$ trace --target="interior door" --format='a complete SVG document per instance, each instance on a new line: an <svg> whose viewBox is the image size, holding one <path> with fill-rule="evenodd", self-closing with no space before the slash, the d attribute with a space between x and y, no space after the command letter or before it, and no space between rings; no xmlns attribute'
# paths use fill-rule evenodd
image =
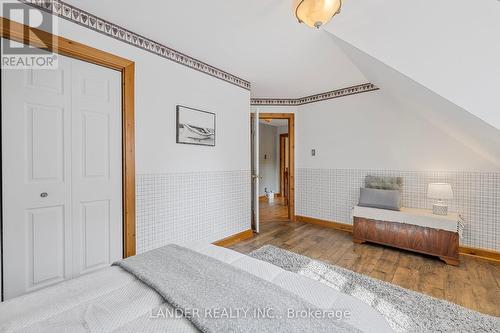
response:
<svg viewBox="0 0 500 333"><path fill-rule="evenodd" d="M257 233L260 231L259 196L259 179L260 181L259 169L259 111L256 107L251 119L251 154L252 182L252 230Z"/></svg>
<svg viewBox="0 0 500 333"><path fill-rule="evenodd" d="M71 124L71 59L61 58L57 70L24 70L18 69L2 70L2 142L3 256L3 282L4 298L8 299L72 277L71 255L72 251L72 231L70 201L71 171L70 151L71 147L71 132L66 130Z"/></svg>
<svg viewBox="0 0 500 333"><path fill-rule="evenodd" d="M105 267L122 257L122 206L121 115L121 73L107 68L80 61L72 61L72 162L72 217L74 248L73 267L75 276L86 273Z"/></svg>
<svg viewBox="0 0 500 333"><path fill-rule="evenodd" d="M4 299L9 299L106 266L115 260L122 258L121 121L121 73L116 71L58 55L58 68L51 70L2 70L2 90L2 213L3 281Z"/></svg>

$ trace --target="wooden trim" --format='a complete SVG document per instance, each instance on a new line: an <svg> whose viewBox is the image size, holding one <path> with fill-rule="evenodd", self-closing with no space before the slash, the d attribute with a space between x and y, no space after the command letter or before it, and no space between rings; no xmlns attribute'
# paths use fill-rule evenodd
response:
<svg viewBox="0 0 500 333"><path fill-rule="evenodd" d="M101 50L34 28L16 22L2 17L0 29L1 37L29 45L35 47L47 49L55 53L120 71L122 75L122 168L123 214L123 257L135 255L136 251L135 218L135 136L134 113L134 86L135 66L134 62Z"/></svg>
<svg viewBox="0 0 500 333"><path fill-rule="evenodd" d="M299 223L300 222L312 224L320 226L337 230L352 233L353 228L352 225L330 221L314 218L296 215L296 219Z"/></svg>
<svg viewBox="0 0 500 333"><path fill-rule="evenodd" d="M2 17L0 31L2 37L32 46L40 48L44 48L56 53L88 62L98 65L121 71L133 62L124 58L97 49L59 36L53 35L47 32L34 28L29 27L17 22Z"/></svg>
<svg viewBox="0 0 500 333"><path fill-rule="evenodd" d="M123 101L122 138L122 162L123 172L122 176L123 198L123 254L124 258L135 255L136 251L136 195L135 191L136 185L135 174L135 114L134 110L135 100L135 65L133 62L122 69L122 97Z"/></svg>
<svg viewBox="0 0 500 333"><path fill-rule="evenodd" d="M492 250L476 248L464 246L459 246L459 254L476 258L495 262L500 262L500 252ZM352 233L353 229L352 225L336 222L314 218L296 215L296 221L306 223L313 224L324 227L341 231Z"/></svg>
<svg viewBox="0 0 500 333"><path fill-rule="evenodd" d="M282 133L284 134L280 134L280 140L279 144L280 150L279 155L280 153L279 164L280 171L279 174L279 183L280 193L281 193L285 194L285 190L284 185L285 187L284 177L286 157L285 151L286 143L286 138L288 138L288 133ZM289 215L288 218L290 217Z"/></svg>
<svg viewBox="0 0 500 333"><path fill-rule="evenodd" d="M463 246L459 246L459 253L462 255L474 257L480 259L482 259L496 262L500 262L500 252L495 251L491 250L476 248Z"/></svg>
<svg viewBox="0 0 500 333"><path fill-rule="evenodd" d="M253 237L253 231L250 229L244 231L215 242L212 244L219 246L225 247L233 245L239 242Z"/></svg>
<svg viewBox="0 0 500 333"><path fill-rule="evenodd" d="M259 113L259 119L287 119L294 118L294 114L292 113Z"/></svg>
<svg viewBox="0 0 500 333"><path fill-rule="evenodd" d="M267 199L267 195L261 195L263 196L259 196L259 200ZM274 193L274 197L277 198L277 197L281 197L281 193Z"/></svg>

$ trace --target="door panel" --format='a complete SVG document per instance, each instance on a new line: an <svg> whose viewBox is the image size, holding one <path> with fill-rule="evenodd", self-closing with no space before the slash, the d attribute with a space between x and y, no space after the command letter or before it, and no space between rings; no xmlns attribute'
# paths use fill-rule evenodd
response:
<svg viewBox="0 0 500 333"><path fill-rule="evenodd" d="M96 112L81 111L82 118L82 123L83 127L82 132L83 158L83 177L88 178L99 177L107 179L109 175L110 163L109 145L110 141L109 122L109 115Z"/></svg>
<svg viewBox="0 0 500 333"><path fill-rule="evenodd" d="M110 102L110 85L111 83L109 79L105 77L87 77L81 77L82 83L82 96L86 98L86 100L106 103ZM91 66L95 66L90 64L89 64Z"/></svg>
<svg viewBox="0 0 500 333"><path fill-rule="evenodd" d="M121 108L121 73L88 63L73 62L72 91L72 198L75 247L74 254L74 274L81 274L104 267L122 258L122 213Z"/></svg>
<svg viewBox="0 0 500 333"><path fill-rule="evenodd" d="M87 272L94 269L104 267L108 265L110 261L109 254L109 234L110 224L109 199L101 201L82 203L82 224L83 230L82 234L83 238L83 265L82 272Z"/></svg>
<svg viewBox="0 0 500 333"><path fill-rule="evenodd" d="M44 91L57 94L64 94L64 73L65 69L60 67L61 68L48 70L38 69L36 70L32 69L26 70L26 88L38 89Z"/></svg>
<svg viewBox="0 0 500 333"><path fill-rule="evenodd" d="M64 178L64 122L63 117L64 109L47 105L39 105L27 104L26 127L26 141L28 145L27 164L29 182L62 182Z"/></svg>
<svg viewBox="0 0 500 333"><path fill-rule="evenodd" d="M29 250L27 259L29 270L28 292L50 284L61 281L65 278L65 263L64 259L65 255L64 241L65 237L64 232L64 206L55 206L28 210L26 218L29 234L28 238L30 241L28 245Z"/></svg>

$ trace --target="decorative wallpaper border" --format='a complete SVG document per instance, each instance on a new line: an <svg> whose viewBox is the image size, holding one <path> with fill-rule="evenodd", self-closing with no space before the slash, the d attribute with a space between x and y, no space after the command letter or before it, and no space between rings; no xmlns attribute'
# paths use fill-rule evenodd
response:
<svg viewBox="0 0 500 333"><path fill-rule="evenodd" d="M258 106L297 106L317 102L335 98L343 97L356 94L378 90L380 89L371 83L365 83L359 85L348 87L327 92L313 95L305 97L294 99L266 98L251 98L251 105Z"/></svg>
<svg viewBox="0 0 500 333"><path fill-rule="evenodd" d="M190 68L196 70L250 91L251 84L247 81L194 58L177 51L164 45L105 20L85 11L59 0L18 0L19 2L24 3L72 22L90 29L97 32L139 48Z"/></svg>

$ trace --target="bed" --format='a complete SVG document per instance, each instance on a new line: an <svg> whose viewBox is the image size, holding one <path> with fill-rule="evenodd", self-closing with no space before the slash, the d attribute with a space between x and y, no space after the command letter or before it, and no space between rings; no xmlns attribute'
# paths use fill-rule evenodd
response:
<svg viewBox="0 0 500 333"><path fill-rule="evenodd" d="M62 283L0 304L0 332L7 332L176 332L199 332L198 328L189 320L182 316L163 316L164 310L172 308L157 291L120 267L113 266L103 270ZM311 279L282 269L269 263L258 260L228 249L208 244L191 243L181 245L198 253L212 258L249 273L254 278L259 278L291 293L321 309L349 309L350 316L345 320L357 330L373 332L388 332L392 331L385 319L377 311L353 297L340 292Z"/></svg>

